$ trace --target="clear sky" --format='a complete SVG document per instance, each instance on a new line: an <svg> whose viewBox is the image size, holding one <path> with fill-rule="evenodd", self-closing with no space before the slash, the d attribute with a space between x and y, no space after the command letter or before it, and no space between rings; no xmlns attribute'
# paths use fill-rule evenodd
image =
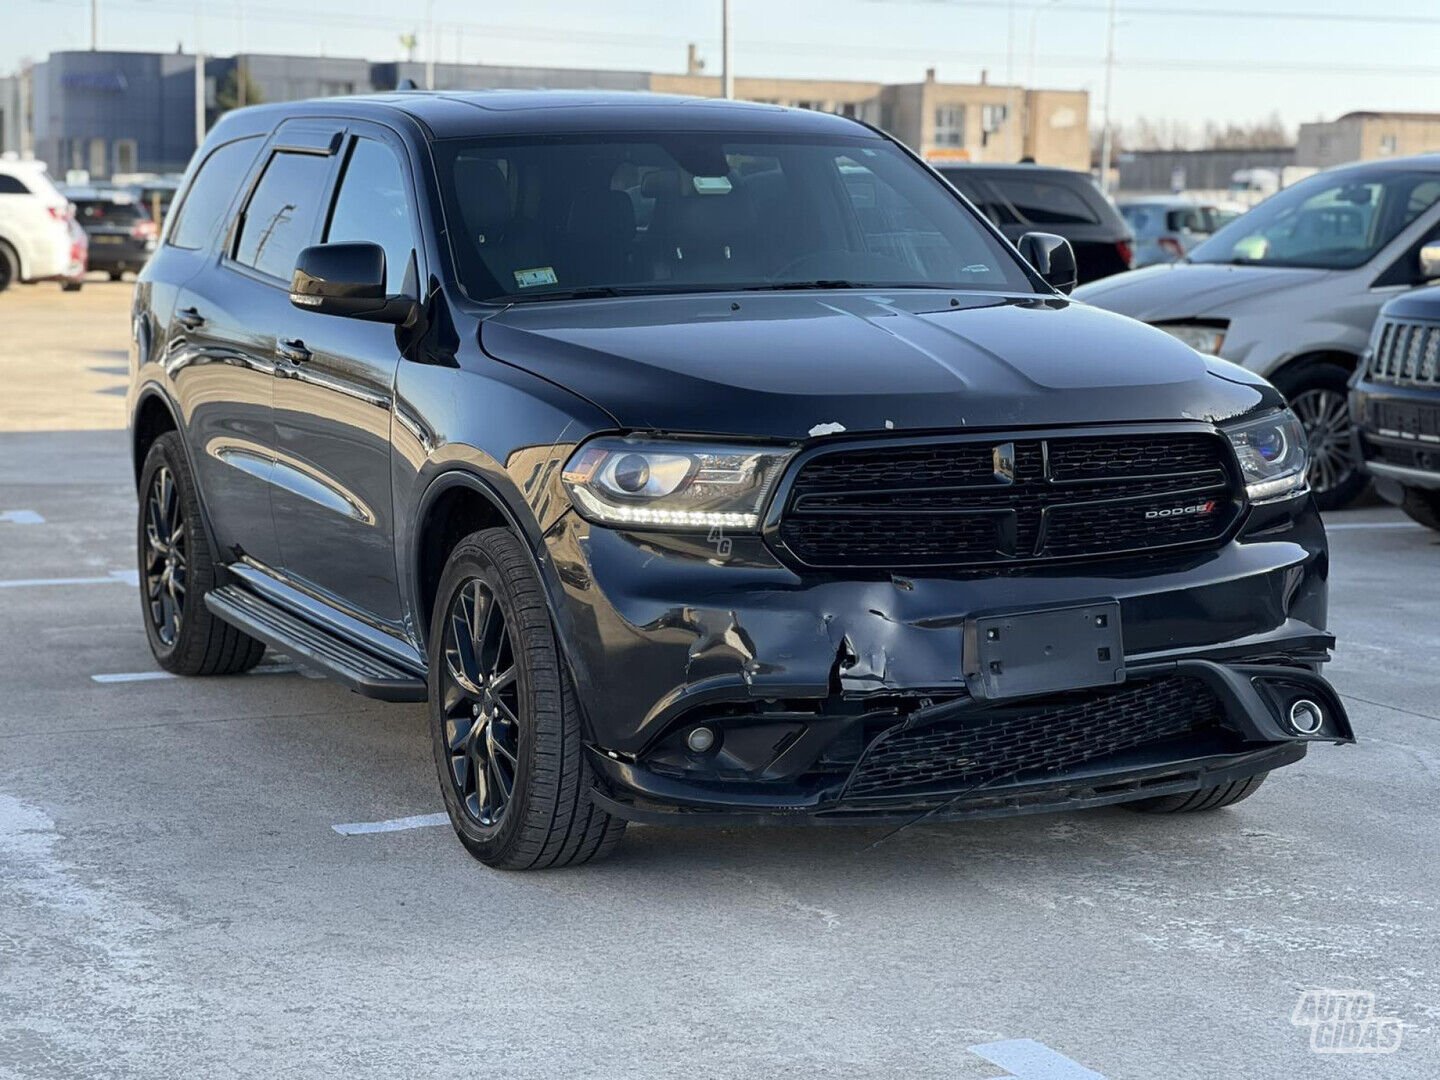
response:
<svg viewBox="0 0 1440 1080"><path fill-rule="evenodd" d="M1277 110L1288 125L1359 109L1440 110L1440 1L1422 0L1120 0L1114 114L1120 122L1140 116L1202 123L1260 119ZM1105 0L733 0L736 74L916 81L933 65L943 80L972 81L987 68L993 81L1027 80L1032 20L1036 28L1036 85L1091 89L1098 122L1106 34ZM719 70L721 0L433 0L439 60L683 71L686 43L697 42L712 71ZM191 49L198 35L206 51L347 55L379 60L401 57L400 33L412 30L421 36L420 57L425 55L426 0L304 0L100 0L100 47L143 50ZM23 59L89 46L89 0L0 0L0 74L11 71Z"/></svg>

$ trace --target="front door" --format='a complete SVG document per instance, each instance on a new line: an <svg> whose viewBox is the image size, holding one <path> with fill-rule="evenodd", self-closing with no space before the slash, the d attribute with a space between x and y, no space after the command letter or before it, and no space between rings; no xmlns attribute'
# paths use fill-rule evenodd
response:
<svg viewBox="0 0 1440 1080"><path fill-rule="evenodd" d="M394 386L400 358L394 326L293 309L277 342L275 409L277 481L272 488L272 505L285 575L356 617L396 634L402 631L400 598L396 577L390 453ZM389 294L419 291L410 271L417 233L412 185L402 146L381 129L355 124L346 135L340 179L322 236L323 241L370 241L385 248Z"/></svg>

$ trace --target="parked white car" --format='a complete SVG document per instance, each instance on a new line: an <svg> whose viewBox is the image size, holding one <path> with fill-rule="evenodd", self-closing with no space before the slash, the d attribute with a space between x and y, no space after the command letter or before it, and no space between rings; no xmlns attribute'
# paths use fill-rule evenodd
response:
<svg viewBox="0 0 1440 1080"><path fill-rule="evenodd" d="M16 283L52 279L73 280L75 276L70 204L52 183L42 163L30 161L0 160L0 292Z"/></svg>

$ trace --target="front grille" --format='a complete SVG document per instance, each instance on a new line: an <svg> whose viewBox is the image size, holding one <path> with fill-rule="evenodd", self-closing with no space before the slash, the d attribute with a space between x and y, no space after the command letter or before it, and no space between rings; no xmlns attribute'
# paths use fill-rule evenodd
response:
<svg viewBox="0 0 1440 1080"><path fill-rule="evenodd" d="M855 447L820 453L803 463L788 493L778 535L788 552L807 566L900 568L979 565L1105 556L1176 546L1217 542L1239 514L1228 464L1230 452L1219 436L1204 433L951 441L920 445Z"/></svg>
<svg viewBox="0 0 1440 1080"><path fill-rule="evenodd" d="M1114 753L1222 725L1224 708L1206 684L1190 677L1168 677L1100 692L1077 702L1040 707L1026 714L989 713L908 731L893 729L877 737L854 769L845 790L844 801L901 797L959 790L1009 777L1059 772Z"/></svg>
<svg viewBox="0 0 1440 1080"><path fill-rule="evenodd" d="M1369 360L1368 375L1372 381L1400 385L1425 387L1440 386L1440 324L1386 320L1381 325L1375 347Z"/></svg>

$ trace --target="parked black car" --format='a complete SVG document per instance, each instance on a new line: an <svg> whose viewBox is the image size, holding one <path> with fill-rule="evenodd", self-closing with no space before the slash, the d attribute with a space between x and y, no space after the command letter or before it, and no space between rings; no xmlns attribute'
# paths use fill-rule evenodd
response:
<svg viewBox="0 0 1440 1080"><path fill-rule="evenodd" d="M119 281L125 272L139 272L156 247L157 225L144 206L129 196L108 194L71 194L70 198L75 207L76 218L89 240L88 269L107 272L111 280Z"/></svg>
<svg viewBox="0 0 1440 1080"><path fill-rule="evenodd" d="M1011 241L1017 241L1025 232L1041 229L1067 238L1076 254L1080 285L1131 269L1134 253L1134 235L1129 225L1086 173L1037 165L947 164L938 167L942 175L987 215Z"/></svg>
<svg viewBox="0 0 1440 1080"><path fill-rule="evenodd" d="M1387 302L1379 314L1370 344L1353 378L1350 403L1356 431L1355 446L1380 495L1403 509L1414 521L1440 531L1440 291L1430 288L1404 294ZM1440 248L1426 248L1426 253L1440 271Z"/></svg>
<svg viewBox="0 0 1440 1080"><path fill-rule="evenodd" d="M483 862L514 869L580 862L610 850L626 822L897 822L1121 803L1152 811L1206 810L1238 801L1316 741L1350 741L1345 707L1317 671L1327 657L1325 535L1305 483L1306 449L1295 420L1270 384L1140 324L1068 302L1074 259L1063 239L1032 234L1016 250L903 147L850 119L766 106L631 95L412 92L232 110L207 137L135 295L131 393L144 627L161 666L188 675L243 672L272 644L368 696L428 703L438 776L457 835Z"/></svg>

